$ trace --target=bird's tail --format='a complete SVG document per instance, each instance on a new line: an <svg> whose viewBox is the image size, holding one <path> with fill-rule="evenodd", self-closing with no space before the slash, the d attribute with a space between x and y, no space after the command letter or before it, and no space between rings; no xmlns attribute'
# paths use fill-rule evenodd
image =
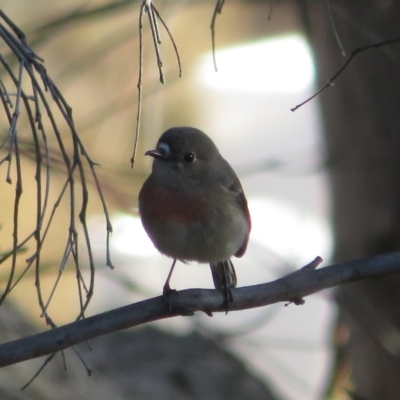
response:
<svg viewBox="0 0 400 400"><path fill-rule="evenodd" d="M236 287L237 281L236 273L233 264L230 259L224 261L215 263L210 263L211 270L214 284L215 288L221 291L228 290L232 288Z"/></svg>

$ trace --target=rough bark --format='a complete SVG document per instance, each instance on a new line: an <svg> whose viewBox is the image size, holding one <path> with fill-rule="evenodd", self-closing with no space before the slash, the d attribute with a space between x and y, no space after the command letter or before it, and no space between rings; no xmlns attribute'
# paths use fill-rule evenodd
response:
<svg viewBox="0 0 400 400"><path fill-rule="evenodd" d="M335 233L335 261L345 260L379 254L399 249L400 236L400 164L399 158L400 142L400 73L400 43L361 53L339 78L334 87L327 90L320 96L325 132L327 170L329 174L332 196L332 217ZM341 287L337 294L341 311L338 326L347 330L343 351L345 363L350 369L356 393L364 399L400 399L400 382L398 375L400 368L400 309L400 274L388 277L376 278ZM398 1L369 1L330 2L338 34L348 55L356 48L400 36L399 25L400 5ZM340 67L345 60L341 55L324 2L309 0L302 8L316 58L320 85L324 84Z"/></svg>

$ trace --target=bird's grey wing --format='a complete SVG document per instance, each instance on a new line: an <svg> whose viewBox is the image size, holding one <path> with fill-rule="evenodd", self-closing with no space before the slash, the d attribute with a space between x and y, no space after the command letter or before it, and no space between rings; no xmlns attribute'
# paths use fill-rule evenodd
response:
<svg viewBox="0 0 400 400"><path fill-rule="evenodd" d="M244 242L235 254L236 257L242 257L246 251L249 238L249 234L251 229L251 220L247 202L243 189L239 180L235 174L234 178L231 182L228 188L234 197L234 198L238 205L238 208L244 212L246 220L248 225L248 230Z"/></svg>

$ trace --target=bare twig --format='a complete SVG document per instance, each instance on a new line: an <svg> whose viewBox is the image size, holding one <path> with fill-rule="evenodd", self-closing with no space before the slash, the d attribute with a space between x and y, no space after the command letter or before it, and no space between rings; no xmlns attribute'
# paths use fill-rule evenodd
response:
<svg viewBox="0 0 400 400"><path fill-rule="evenodd" d="M345 51L343 47L334 21L333 16L330 5L329 0L325 0L328 12L332 27L335 37L340 49L342 56L345 57L346 55Z"/></svg>
<svg viewBox="0 0 400 400"><path fill-rule="evenodd" d="M14 201L13 228L13 249L15 250L12 255L11 267L6 287L0 299L0 304L4 301L10 290L14 277L18 253L15 249L18 247L19 237L18 233L19 219L19 206L22 193L22 182L21 163L19 151L19 147L17 137L17 122L20 115L20 106L22 90L22 79L24 68L23 62L21 62L19 70L17 88L17 95L15 109L14 113L13 113L8 134L10 144L8 154L6 157L8 160L8 165L6 182L11 184L12 182L10 173L12 158L12 154L15 153L17 176L16 189L16 193Z"/></svg>
<svg viewBox="0 0 400 400"><path fill-rule="evenodd" d="M158 11L153 4L153 10L156 15L163 25L170 39L174 49L178 64L178 68L179 72L178 76L179 78L182 77L182 67L180 57L176 43L173 37L171 32L161 16Z"/></svg>
<svg viewBox="0 0 400 400"><path fill-rule="evenodd" d="M400 42L400 38L392 39L377 43L357 48L357 49L352 52L350 56L347 60L343 65L327 83L313 95L301 103L292 108L291 111L295 111L312 100L316 97L322 92L326 89L334 85L335 81L358 54L365 51L373 49Z"/></svg>
<svg viewBox="0 0 400 400"><path fill-rule="evenodd" d="M146 12L148 14L149 22L153 40L154 47L156 54L157 64L159 72L159 79L162 84L165 84L165 75L163 69L163 64L160 51L161 40L157 18L159 19L167 32L173 46L177 58L180 78L182 75L182 70L180 58L176 43L170 31L154 4L153 0L142 0L142 2L139 13L139 74L137 86L138 90L138 104L136 122L136 128L133 151L130 162L132 169L134 165L139 137L141 117L142 94L143 88L142 82L143 74L143 16Z"/></svg>
<svg viewBox="0 0 400 400"><path fill-rule="evenodd" d="M274 7L275 1L273 0L271 0L270 8L268 16L268 21L271 20L272 14Z"/></svg>
<svg viewBox="0 0 400 400"><path fill-rule="evenodd" d="M96 164L89 156L75 128L71 108L57 87L47 73L42 60L29 47L24 33L0 10L0 38L11 52L5 57L0 53L0 63L4 71L3 76L7 76L12 88L10 94L3 79L0 83L0 98L8 120L9 126L8 134L1 144L0 150L6 152L6 156L0 160L0 164L7 162L6 182L13 184L14 179L16 191L13 210L13 234L12 249L1 256L0 264L10 259L10 271L4 291L0 299L0 305L31 267L35 264L35 283L38 300L45 322L53 328L58 327L48 312L49 307L62 275L68 264L74 264L76 272L80 309L76 320L84 318L85 312L93 294L95 267L87 221L87 211L89 203L89 193L86 175L91 175L102 203L107 227L106 258L107 265L112 266L109 246L112 229L108 211L95 169ZM18 134L20 115L24 115L27 119L32 136L32 146L36 168L35 174L36 188L36 220L34 229L27 237L21 240L19 227L20 203L22 192L22 169L20 145L21 141ZM60 262L59 273L48 295L43 295L41 282L42 268L41 253L56 211L62 201L69 203L69 224L66 228L68 235L65 245L65 251ZM66 181L48 217L51 177L50 168L54 159L50 157L48 138L49 133L55 136L58 146L57 167L66 174ZM85 281L78 249L80 238L77 217L83 231L90 268L88 285ZM31 241L35 242L35 251L26 261L26 266L16 279L17 260L24 246L28 247ZM81 190L80 214L77 216L77 191ZM33 380L54 356L50 356L28 384ZM15 96L15 109L12 103L9 96ZM65 126L60 125L60 114ZM25 90L32 90L32 94L28 94ZM53 102L50 106L49 94ZM15 65L19 72L14 73ZM42 117L42 108L46 117ZM63 163L58 163L60 157Z"/></svg>
<svg viewBox="0 0 400 400"><path fill-rule="evenodd" d="M143 16L145 8L145 5L143 1L139 14L139 68L137 88L138 90L138 99L136 121L136 128L134 144L132 156L130 162L131 162L131 166L133 169L135 160L140 131L141 115L143 88L142 82L143 76Z"/></svg>
<svg viewBox="0 0 400 400"><path fill-rule="evenodd" d="M192 315L197 311L203 311L209 315L213 312L225 312L224 296L218 291L209 289L190 289L177 292L180 295L171 297L172 312L167 308L163 296L150 299L84 319L52 330L0 345L0 367L17 363L22 361L57 352L90 339L113 332L133 327L157 320L175 317L181 315ZM291 301L295 298L302 298L316 292L342 284L369 278L391 274L400 272L400 252L328 266L320 269L313 269L319 262L318 258L312 263L312 267L303 268L299 271L270 283L233 289L232 293L234 301L230 306L230 312L264 306L275 303Z"/></svg>
<svg viewBox="0 0 400 400"><path fill-rule="evenodd" d="M165 84L165 76L163 70L163 63L161 58L160 49L161 40L159 32L158 24L157 19L154 12L155 7L152 0L143 0L144 8L143 12L145 12L148 14L149 22L153 40L154 48L156 53L157 63L159 71L159 79L162 84Z"/></svg>
<svg viewBox="0 0 400 400"><path fill-rule="evenodd" d="M222 9L224 5L225 1L226 0L217 0L213 13L211 21L210 29L211 29L212 50L213 58L214 68L216 72L218 71L216 59L215 48L215 31L216 21L217 15L222 13Z"/></svg>
<svg viewBox="0 0 400 400"><path fill-rule="evenodd" d="M47 357L45 361L38 370L33 376L21 389L22 390L26 389L40 374L42 371L46 366L54 357L57 353L54 353Z"/></svg>
<svg viewBox="0 0 400 400"><path fill-rule="evenodd" d="M87 210L89 202L89 193L87 181L88 170L95 183L102 204L107 226L107 242L106 255L107 265L112 266L109 247L109 240L112 229L108 211L95 169L96 164L89 156L75 128L71 108L47 73L41 59L29 47L24 33L0 9L0 38L11 52L5 57L0 53L0 63L13 86L13 93L16 89L14 113L11 112L12 104L9 93L4 82L0 83L0 98L10 126L8 134L1 145L0 150L8 152L0 161L0 165L4 162L8 163L6 181L12 184L12 167L16 172L16 194L14 198L13 242L12 249L0 257L0 264L10 259L10 272L8 281L0 301L0 304L22 278L33 264L35 268L37 297L44 317L50 326L57 327L48 314L48 307L65 267L72 257L77 273L77 284L84 290L86 297L79 289L81 307L77 318L83 318L84 312L92 297L94 284L94 262L87 223ZM23 113L26 115L31 132L36 166L36 223L33 231L25 238L21 240L19 236L19 205L22 192L22 177L21 156L18 133L19 116ZM40 253L48 237L47 233L56 211L61 201L69 202L70 220L67 240L65 246L68 250L61 259L58 277L45 302L41 287L41 262ZM59 165L67 176L66 182L53 206L50 216L48 216L50 184L50 168L52 163L48 142L49 133L55 136L63 166ZM77 217L82 228L88 256L90 269L88 286L84 282L78 248L80 238ZM26 260L27 265L15 280L17 260L23 246L27 246L32 239L36 242L35 253ZM81 202L79 216L76 215L77 205L77 189L81 188ZM14 56L18 63L18 74L13 72L10 54ZM69 131L69 136L65 134L65 126L61 128L59 115L55 115L55 111L59 112ZM33 94L26 93L25 89L30 87L23 82L28 80ZM51 106L48 98L50 94L53 102ZM42 117L42 108L46 117Z"/></svg>

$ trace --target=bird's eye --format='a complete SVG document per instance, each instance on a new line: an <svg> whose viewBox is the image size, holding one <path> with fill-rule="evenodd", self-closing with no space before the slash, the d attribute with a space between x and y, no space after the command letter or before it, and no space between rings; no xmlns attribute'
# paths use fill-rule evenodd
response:
<svg viewBox="0 0 400 400"><path fill-rule="evenodd" d="M187 163L192 163L195 159L195 155L192 153L187 153L183 156L183 160Z"/></svg>

